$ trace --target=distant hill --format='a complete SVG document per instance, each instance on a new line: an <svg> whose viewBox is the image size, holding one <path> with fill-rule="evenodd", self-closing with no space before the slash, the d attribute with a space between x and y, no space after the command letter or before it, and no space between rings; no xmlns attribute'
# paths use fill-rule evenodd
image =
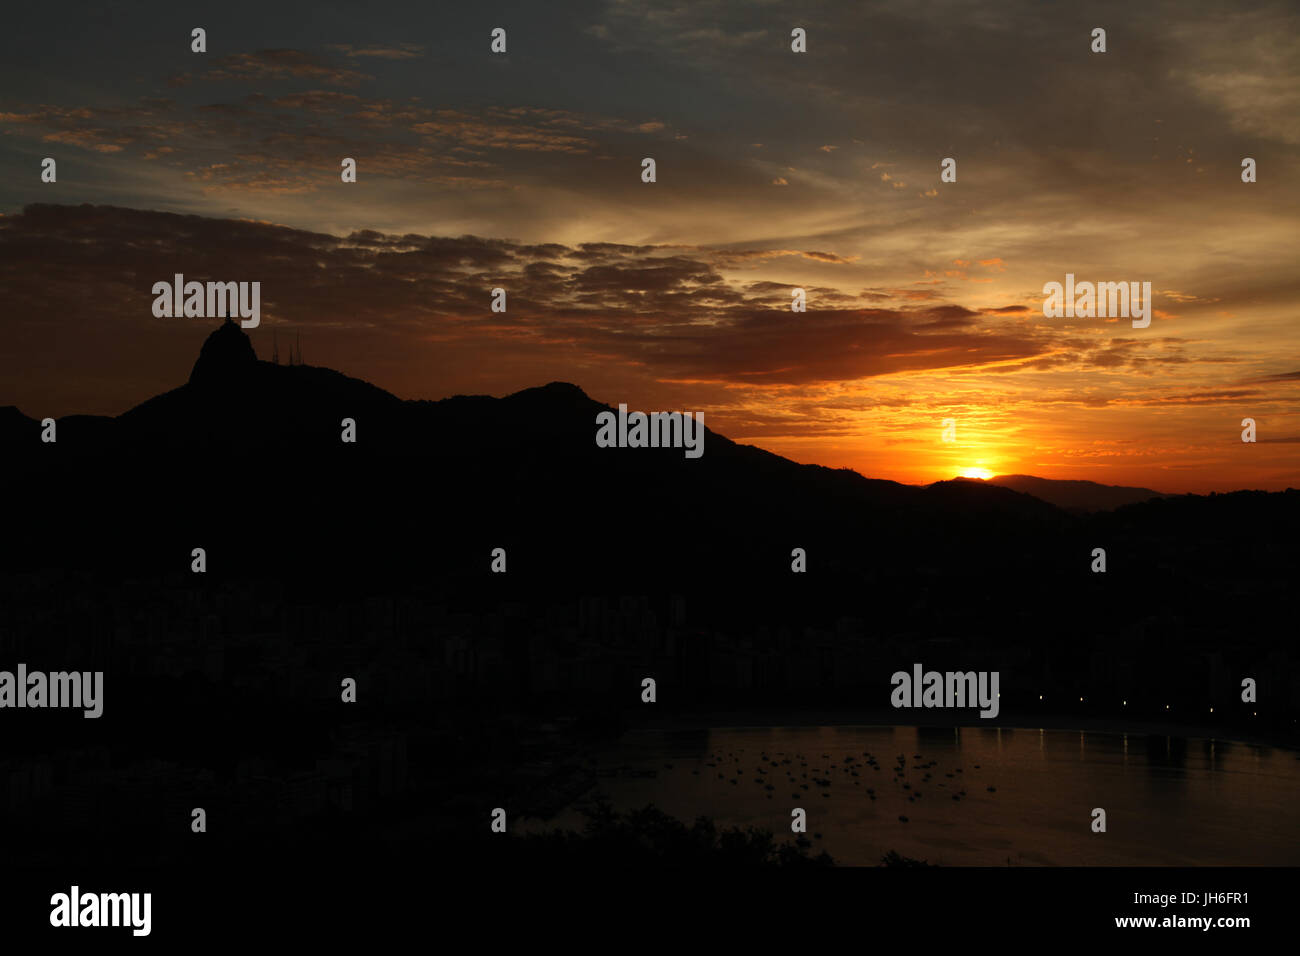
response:
<svg viewBox="0 0 1300 956"><path fill-rule="evenodd" d="M1005 694L1053 685L1061 696L1197 705L1212 678L1231 700L1239 673L1265 675L1289 727L1296 674L1290 643L1294 582L1300 575L1300 491L1161 496L1153 491L1029 478L942 481L922 488L794 461L706 430L703 457L689 460L681 448L598 448L596 415L610 408L571 384L555 382L503 397L469 396L409 401L332 369L260 362L237 326L214 330L187 381L116 417L67 416L57 421L57 443L42 443L40 421L0 406L0 494L9 506L0 546L0 644L35 662L39 648L173 640L160 606L214 607L233 634L260 636L221 659L235 673L277 676L298 660L353 655L392 676L437 634L438 678L471 701L485 687L515 706L543 684L569 707L569 685L617 696L649 674L662 677L661 693L711 705L732 692L760 699L875 701L898 662L1000 670ZM343 419L355 421L356 443L342 442ZM203 577L190 571L198 547L207 559ZM492 571L497 548L507 554L506 574ZM1097 548L1106 551L1107 573L1093 571ZM276 635L293 634L291 650L273 645ZM49 667L79 657L59 652Z"/></svg>
<svg viewBox="0 0 1300 956"><path fill-rule="evenodd" d="M1056 480L1024 475L1001 475L989 478L986 482L1027 494L1066 510L1074 512L1110 511L1125 505L1137 503L1168 496L1160 492L1145 488L1106 485L1084 480Z"/></svg>
<svg viewBox="0 0 1300 956"><path fill-rule="evenodd" d="M39 422L12 408L0 408L0 436L10 493L59 503L57 508L21 511L10 539L25 546L9 560L23 566L44 548L52 560L67 561L69 534L151 562L201 541L222 541L250 565L303 564L355 567L358 550L368 555L360 570L382 575L384 566L428 567L442 557L449 572L467 563L459 547L481 552L488 541L518 544L521 564L529 555L558 580L597 554L608 556L589 573L621 581L631 574L701 574L746 580L747 563L789 576L792 548L805 548L823 574L816 580L852 595L860 569L932 560L927 543L968 530L1010 548L1018 534L1070 520L1064 512L1031 496L976 482L941 483L926 488L867 478L851 470L801 464L706 430L703 457L689 460L680 448L598 448L596 414L610 408L571 384L556 382L500 398L471 396L409 401L331 369L259 362L239 327L229 322L211 333L187 382L116 417L68 416L58 421L57 444L42 444ZM356 421L356 444L340 441L345 417Z"/></svg>
<svg viewBox="0 0 1300 956"><path fill-rule="evenodd" d="M1162 497L1155 491L1013 476L984 481L958 479L920 487L867 478L851 470L802 464L706 430L703 457L688 460L681 448L599 448L596 415L610 408L569 383L555 382L509 395L410 401L331 369L260 362L236 325L215 329L186 382L116 417L68 416L58 420L58 443L42 444L40 423L12 407L0 407L0 492L14 503L0 561L8 569L109 567L124 574L187 568L191 548L207 547L213 573L287 576L321 585L403 577L495 596L515 582L557 593L570 590L693 589L728 615L747 607L804 621L811 607L827 615L852 611L913 620L927 580L945 580L945 601L973 609L1031 581L1044 596L1070 586L1099 541L1148 565L1170 560L1216 536L1213 558L1262 580L1287 564L1250 536L1252 527L1270 527L1269 547L1291 540L1300 493ZM509 550L509 577L489 573L489 553L498 546ZM793 550L806 551L808 574L790 574ZM341 442L342 420L355 420L357 442ZM1091 588L1130 578L1087 576ZM1246 557L1273 562L1262 569Z"/></svg>

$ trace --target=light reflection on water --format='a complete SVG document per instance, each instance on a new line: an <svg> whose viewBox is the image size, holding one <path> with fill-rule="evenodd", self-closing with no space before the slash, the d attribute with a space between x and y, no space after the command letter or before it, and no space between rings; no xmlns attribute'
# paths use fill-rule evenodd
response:
<svg viewBox="0 0 1300 956"><path fill-rule="evenodd" d="M598 790L620 811L653 804L686 822L705 814L722 826L758 826L790 838L790 810L805 808L814 852L824 848L838 863L876 865L887 850L945 865L1163 865L1300 865L1300 761L1294 751L1204 739L1036 729L827 726L631 732L610 750L597 754L601 770L621 772L598 779ZM575 804L545 825L579 828L583 820ZM1107 833L1091 831L1092 810L1106 810ZM901 780L893 774L900 754L906 762ZM868 752L881 769L866 765ZM657 776L631 776L652 769Z"/></svg>

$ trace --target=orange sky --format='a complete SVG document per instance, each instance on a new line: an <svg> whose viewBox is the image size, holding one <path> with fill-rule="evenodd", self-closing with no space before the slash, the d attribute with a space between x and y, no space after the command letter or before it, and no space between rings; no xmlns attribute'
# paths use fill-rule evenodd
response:
<svg viewBox="0 0 1300 956"><path fill-rule="evenodd" d="M868 9L815 1L799 13L810 40L806 55L789 51L790 12L763 5L682 1L651 5L596 2L580 12L509 7L510 55L494 58L469 11L415 11L383 37L360 8L309 21L261 6L255 31L234 11L211 11L209 54L193 55L155 10L132 9L111 52L27 10L0 41L0 281L6 295L0 400L29 414L116 413L184 381L211 320L153 318L150 287L178 271L197 279L262 281L265 317L253 343L268 358L274 331L302 335L307 362L332 366L409 398L505 393L560 379L611 405L704 412L709 428L794 458L916 484L984 470L1197 492L1300 484L1300 272L1297 268L1300 12L1265 4L1180 6L1178 18L1116 2L1089 11L1110 25L1111 51L1090 52L1091 20L1044 16L1036 3L1007 2L995 16L965 5ZM1156 314L1145 330L1122 320L1045 318L1042 287L1070 273L1082 280L1151 282ZM489 312L490 289L507 289L508 312ZM357 159L358 182L340 182L341 157ZM59 161L57 184L38 179L45 156ZM1258 183L1240 181L1244 156L1258 161ZM792 288L807 290L808 312L790 312ZM1259 423L1256 444L1239 440L1244 417ZM957 159L957 182L939 181L944 157ZM657 159L657 182L640 180L644 157ZM946 418L956 420L956 441L941 440Z"/></svg>

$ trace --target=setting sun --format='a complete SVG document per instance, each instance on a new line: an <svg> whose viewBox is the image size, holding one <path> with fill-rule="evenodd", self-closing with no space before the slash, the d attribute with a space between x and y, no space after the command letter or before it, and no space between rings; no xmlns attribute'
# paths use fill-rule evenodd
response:
<svg viewBox="0 0 1300 956"><path fill-rule="evenodd" d="M986 480L993 477L993 472L985 468L974 467L967 468L960 473L960 477L969 478L974 478L982 480Z"/></svg>

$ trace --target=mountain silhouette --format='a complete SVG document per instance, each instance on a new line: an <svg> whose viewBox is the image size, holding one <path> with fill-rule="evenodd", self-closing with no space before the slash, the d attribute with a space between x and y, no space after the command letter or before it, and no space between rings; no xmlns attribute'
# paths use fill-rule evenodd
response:
<svg viewBox="0 0 1300 956"><path fill-rule="evenodd" d="M789 582L793 548L805 549L819 570L773 593L789 607L818 606L830 613L872 576L958 554L967 548L943 543L953 536L986 536L990 547L1008 553L1009 572L1031 554L1030 538L1070 523L1070 515L1025 494L976 483L941 483L924 489L791 460L706 430L704 457L689 460L682 449L603 449L594 444L598 413L612 409L562 381L497 398L466 394L434 401L408 401L332 369L257 361L245 332L229 320L210 333L188 382L118 415L60 418L56 444L42 444L38 422L8 407L0 413L0 440L8 451L11 494L60 502L58 506L19 513L12 538L26 543L5 555L11 566L115 563L124 571L184 567L196 545L223 556L213 566L242 574L285 575L317 583L432 575L474 593L501 586L485 573L491 548L510 552L511 581L526 581L540 593L574 587L610 589L677 578L715 583L704 599L723 612L735 593ZM342 441L344 418L355 422L355 444Z"/></svg>
<svg viewBox="0 0 1300 956"><path fill-rule="evenodd" d="M11 406L0 409L0 440L19 460L36 464L52 457L80 460L125 449L145 457L182 452L199 456L304 453L336 460L352 451L340 446L341 422L346 417L358 422L357 452L367 457L413 460L438 460L451 448L464 450L462 467L475 471L487 460L517 475L525 462L548 461L530 477L544 480L547 472L572 473L571 462L598 476L586 483L597 489L603 480L622 477L634 481L668 476L705 491L745 495L745 484L776 482L789 483L781 512L820 514L851 503L876 507L967 508L975 501L1026 517L1049 517L1053 510L1023 494L961 479L920 487L864 477L850 470L799 464L756 447L737 444L706 428L705 455L701 460L686 460L681 449L600 449L595 446L596 414L615 408L591 399L576 385L557 381L503 397L457 396L437 401L400 399L385 390L330 369L307 366L283 366L258 360L247 335L229 318L208 336L186 384L147 400L117 417L68 415L58 421L58 445L41 447L39 423ZM818 502L801 500L816 487ZM723 487L733 479L738 486L726 493Z"/></svg>
<svg viewBox="0 0 1300 956"><path fill-rule="evenodd" d="M932 599L924 580L946 580L950 600L976 607L1031 580L1049 603L1052 594L1101 588L1100 579L1077 577L1098 544L1117 550L1127 569L1180 562L1184 549L1205 547L1195 528L1218 529L1220 549L1204 567L1224 567L1223 555L1262 555L1250 541L1249 522L1266 522L1276 535L1296 526L1296 492L1151 500L1090 516L1069 510L1114 494L1125 500L1137 490L1086 485L1087 496L1073 494L1075 484L1018 479L1019 487L961 479L919 487L864 477L853 471L797 463L706 429L703 458L687 460L681 448L600 448L595 445L596 414L611 409L570 383L555 382L499 398L461 395L436 401L407 400L331 369L259 362L244 331L228 320L208 336L188 382L115 417L69 416L59 420L57 444L41 443L39 422L11 407L0 409L0 444L6 449L9 499L35 505L18 509L5 559L11 567L91 565L113 560L123 571L183 568L193 547L207 547L215 568L243 574L273 574L315 583L428 579L490 596L526 586L539 595L573 588L694 587L719 615L837 615L874 600L878 617L905 613L880 600ZM511 554L508 587L488 573L488 554L498 546ZM1140 602L1137 578L1124 577L1109 590L1110 600ZM804 548L811 574L791 575L792 551ZM344 418L355 423L356 443L341 441ZM1258 572L1271 580L1286 561ZM1025 493L1029 487L1057 500L1055 504Z"/></svg>
<svg viewBox="0 0 1300 956"><path fill-rule="evenodd" d="M1103 511L1166 496L1160 492L1145 488L1107 485L1085 480L1065 480L1047 479L1024 475L1000 475L987 479L988 483L1025 493L1070 511L1083 512Z"/></svg>
<svg viewBox="0 0 1300 956"><path fill-rule="evenodd" d="M189 384L202 385L240 378L257 364L256 355L248 336L228 317L205 341L190 375Z"/></svg>

